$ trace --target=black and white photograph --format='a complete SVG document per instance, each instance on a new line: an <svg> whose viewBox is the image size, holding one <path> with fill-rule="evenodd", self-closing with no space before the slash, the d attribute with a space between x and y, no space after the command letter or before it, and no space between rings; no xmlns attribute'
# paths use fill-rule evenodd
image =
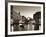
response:
<svg viewBox="0 0 46 37"><path fill-rule="evenodd" d="M27 3L17 3L19 2L15 3L17 2L12 3L14 2L9 2L8 5L8 35L12 35L21 34L26 34L39 33L43 33L43 4L35 4L29 3L31 4Z"/></svg>
<svg viewBox="0 0 46 37"><path fill-rule="evenodd" d="M27 6L15 6L11 5L11 11L10 15L11 13L10 20L10 30L11 32L14 31L12 32L17 31L27 31L36 30L40 30L41 22L41 7L29 6L31 7Z"/></svg>

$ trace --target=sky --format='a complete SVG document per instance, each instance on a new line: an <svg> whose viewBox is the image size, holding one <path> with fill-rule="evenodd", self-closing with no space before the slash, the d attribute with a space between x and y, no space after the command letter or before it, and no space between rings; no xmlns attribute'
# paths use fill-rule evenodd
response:
<svg viewBox="0 0 46 37"><path fill-rule="evenodd" d="M19 13L19 11L21 16L25 16L26 18L29 17L33 18L33 13L34 15L37 11L41 11L41 7L39 6L13 6L13 10L18 13Z"/></svg>

